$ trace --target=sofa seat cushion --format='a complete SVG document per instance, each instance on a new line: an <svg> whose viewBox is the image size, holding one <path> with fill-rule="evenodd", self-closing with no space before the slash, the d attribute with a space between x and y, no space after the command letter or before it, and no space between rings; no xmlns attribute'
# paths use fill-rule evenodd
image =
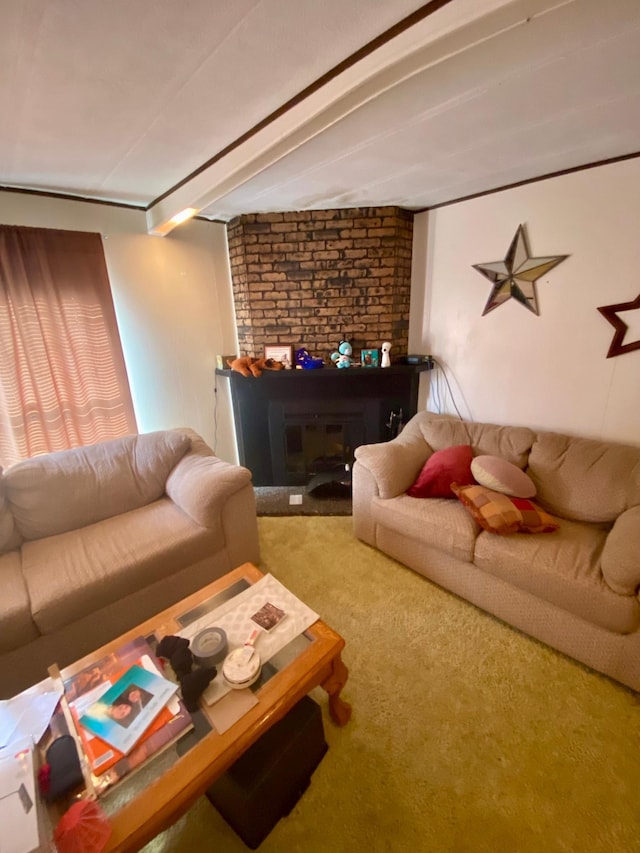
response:
<svg viewBox="0 0 640 853"><path fill-rule="evenodd" d="M223 533L200 527L166 497L156 502L132 511L77 530L42 540L25 543L22 548L23 572L31 601L33 618L41 633L46 634L62 628L76 620L143 589L149 585L213 554L224 545Z"/></svg>
<svg viewBox="0 0 640 853"><path fill-rule="evenodd" d="M516 534L506 537L499 537L483 531L476 540L474 563L478 568L605 629L623 634L636 630L640 624L640 604L635 596L617 594L604 582L600 568L600 558L607 533L594 526L560 519L560 528L551 535Z"/></svg>
<svg viewBox="0 0 640 853"><path fill-rule="evenodd" d="M387 499L375 498L372 503L372 513L374 522L412 539L425 542L431 547L441 550L461 560L470 562L473 558L475 540L480 528L460 503L444 498L435 498L421 499L402 495L395 498Z"/></svg>
<svg viewBox="0 0 640 853"><path fill-rule="evenodd" d="M0 586L2 593L0 600L0 652L3 653L20 647L38 637L39 633L32 619L30 601L24 578L21 569L21 556L19 551L12 551L0 556Z"/></svg>
<svg viewBox="0 0 640 853"><path fill-rule="evenodd" d="M191 447L190 436L178 431L160 431L152 433L126 436L122 438L34 457L15 464L4 473L6 496L15 520L16 527L25 540L33 540L64 533L152 503L164 494L167 477L172 469Z"/></svg>

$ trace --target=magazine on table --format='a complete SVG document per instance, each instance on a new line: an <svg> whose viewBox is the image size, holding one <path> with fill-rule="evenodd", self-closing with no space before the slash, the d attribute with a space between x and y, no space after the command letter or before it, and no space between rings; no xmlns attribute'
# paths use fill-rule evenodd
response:
<svg viewBox="0 0 640 853"><path fill-rule="evenodd" d="M87 729L123 753L128 753L140 739L177 690L176 684L136 664L130 667L100 698L87 708L79 718L79 723Z"/></svg>
<svg viewBox="0 0 640 853"><path fill-rule="evenodd" d="M180 701L175 697L161 711L130 752L126 755L79 724L79 716L73 707L71 712L75 722L90 769L94 777L99 777L116 765L120 764L118 775L123 775L123 771L127 771L171 744L181 735L193 727L190 716ZM136 751L140 750L140 761L137 761Z"/></svg>
<svg viewBox="0 0 640 853"><path fill-rule="evenodd" d="M65 697L70 704L78 705L82 704L82 709L91 704L91 700L99 698L131 665L138 664L142 658L149 658L153 665L153 670L162 676L162 667L149 642L144 636L138 636L72 676L66 679L64 683Z"/></svg>
<svg viewBox="0 0 640 853"><path fill-rule="evenodd" d="M144 637L140 636L65 681L65 691L91 771L94 788L99 795L142 766L169 747L193 728L192 719L178 693L174 694L131 751L126 755L79 724L79 718L85 710L105 693L132 664L138 664L158 674L162 674L162 668L150 645Z"/></svg>
<svg viewBox="0 0 640 853"><path fill-rule="evenodd" d="M78 726L83 747L91 766L93 787L98 795L103 793L146 764L155 757L167 749L194 727L191 718L181 701L174 697L130 752L125 755L86 730L82 726ZM173 702L179 702L180 710L176 713L170 713L169 708Z"/></svg>
<svg viewBox="0 0 640 853"><path fill-rule="evenodd" d="M127 756L80 724L79 720L84 710L101 697L103 690L93 690L69 704L93 776L100 776L117 764L117 776L120 777L153 755L171 744L180 736L188 731L193 727L190 715L180 698L176 695L173 696L144 733L134 748ZM143 655L136 663L153 672L159 672L149 655ZM105 690L111 685L108 681ZM99 787L95 779L94 784Z"/></svg>

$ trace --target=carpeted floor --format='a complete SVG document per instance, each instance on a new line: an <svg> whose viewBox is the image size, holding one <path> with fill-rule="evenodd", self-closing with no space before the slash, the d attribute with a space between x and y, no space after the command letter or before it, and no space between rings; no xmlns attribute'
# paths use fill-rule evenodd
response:
<svg viewBox="0 0 640 853"><path fill-rule="evenodd" d="M629 853L640 850L640 757L640 697L508 627L353 538L350 518L259 518L263 571L270 571L347 639L344 658L351 675L343 694L353 705L353 718L344 729L330 723L322 690L313 693L322 704L329 751L316 771L308 791L259 848L262 853L369 853L503 853ZM191 853L210 850L239 853L247 849L204 797L180 822L145 847L146 853Z"/></svg>

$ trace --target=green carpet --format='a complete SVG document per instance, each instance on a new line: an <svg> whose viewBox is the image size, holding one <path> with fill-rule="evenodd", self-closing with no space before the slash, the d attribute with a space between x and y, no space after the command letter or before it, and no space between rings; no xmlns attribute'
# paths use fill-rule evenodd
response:
<svg viewBox="0 0 640 853"><path fill-rule="evenodd" d="M259 849L263 853L347 853L374 852L529 853L629 853L640 850L640 697L504 625L353 538L350 517L284 517L259 519L264 572L269 570L347 639L344 658L351 675L343 694L355 709L351 722L341 729L330 723L322 690L312 693L322 704L329 751L312 777L312 784L289 816L282 819ZM195 851L241 852L247 849L204 797L180 822L145 847L146 853L191 853Z"/></svg>

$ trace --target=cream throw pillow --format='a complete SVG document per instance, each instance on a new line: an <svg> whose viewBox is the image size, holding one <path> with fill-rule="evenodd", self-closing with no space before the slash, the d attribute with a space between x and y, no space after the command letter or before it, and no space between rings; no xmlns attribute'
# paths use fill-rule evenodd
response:
<svg viewBox="0 0 640 853"><path fill-rule="evenodd" d="M474 458L471 463L471 471L477 483L489 489L509 496L527 499L535 497L536 493L536 488L531 478L515 465L497 456L482 455Z"/></svg>

